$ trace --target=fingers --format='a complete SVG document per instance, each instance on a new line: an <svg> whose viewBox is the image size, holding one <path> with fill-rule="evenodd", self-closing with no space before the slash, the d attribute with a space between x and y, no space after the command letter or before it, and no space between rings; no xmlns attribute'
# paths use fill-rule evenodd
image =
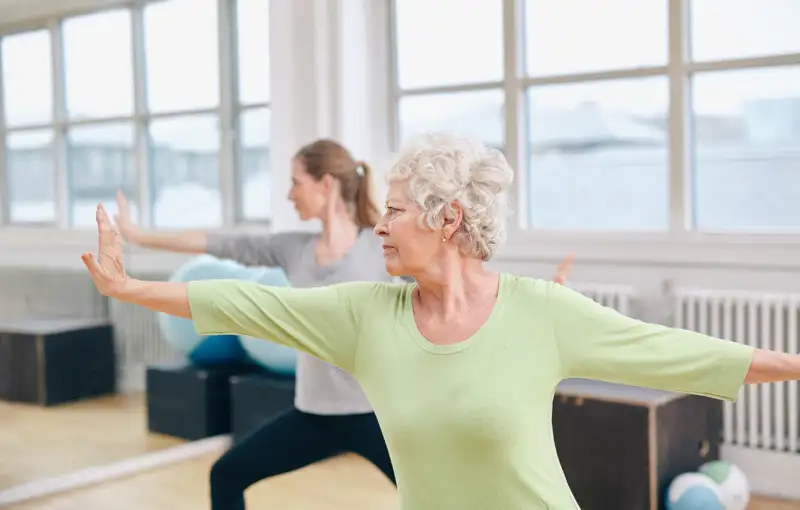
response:
<svg viewBox="0 0 800 510"><path fill-rule="evenodd" d="M116 200L118 207L119 212L118 217L123 220L127 220L129 216L129 205L121 189L116 192Z"/></svg>
<svg viewBox="0 0 800 510"><path fill-rule="evenodd" d="M98 234L98 264L113 276L120 276L124 275L121 261L122 245L121 237L119 232L111 222L105 210L102 205L98 205L96 216L97 216ZM121 273L117 275L114 273Z"/></svg>
<svg viewBox="0 0 800 510"><path fill-rule="evenodd" d="M570 252L567 256L562 262L559 266L554 281L560 284L565 284L568 279L573 264L574 258L574 253Z"/></svg>
<svg viewBox="0 0 800 510"><path fill-rule="evenodd" d="M97 276L102 273L102 269L96 260L91 253L87 252L82 255L81 259L93 278Z"/></svg>

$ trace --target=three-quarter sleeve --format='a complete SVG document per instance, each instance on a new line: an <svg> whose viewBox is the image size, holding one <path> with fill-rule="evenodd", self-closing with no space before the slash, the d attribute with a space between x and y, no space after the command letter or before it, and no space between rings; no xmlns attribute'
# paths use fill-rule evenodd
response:
<svg viewBox="0 0 800 510"><path fill-rule="evenodd" d="M238 334L264 339L306 352L352 373L359 338L360 310L361 305L368 302L377 283L355 282L315 288L295 288L266 286L251 282L231 280L213 280L189 282L188 293L191 312L196 331L201 335Z"/></svg>
<svg viewBox="0 0 800 510"><path fill-rule="evenodd" d="M741 344L685 330L639 321L623 315L612 309L598 304L589 298L557 284L549 284L549 300L554 322L554 332L561 361L563 378L584 378L707 396L731 401L736 400L750 366L754 348Z"/></svg>

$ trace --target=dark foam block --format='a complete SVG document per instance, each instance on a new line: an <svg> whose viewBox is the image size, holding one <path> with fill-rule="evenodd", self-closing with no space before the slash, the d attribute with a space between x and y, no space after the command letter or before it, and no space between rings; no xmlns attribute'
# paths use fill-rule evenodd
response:
<svg viewBox="0 0 800 510"><path fill-rule="evenodd" d="M633 509L660 510L664 508L665 494L670 482L679 474L694 471L705 462L719 459L722 427L722 402L715 399L585 380L567 380L557 388L553 410L553 425L557 451L569 484L582 510Z"/></svg>
<svg viewBox="0 0 800 510"><path fill-rule="evenodd" d="M262 371L258 373L238 375L231 377L231 397L232 435L234 441L238 441L267 421L292 408L295 394L295 382L293 378L283 376Z"/></svg>
<svg viewBox="0 0 800 510"><path fill-rule="evenodd" d="M159 433L191 440L197 440L231 432L231 418L230 377L255 372L258 368L248 364L230 364L214 366L197 366L189 364L164 364L147 367L146 375L147 411L148 431Z"/></svg>
<svg viewBox="0 0 800 510"><path fill-rule="evenodd" d="M0 399L11 401L32 403L48 406L116 393L116 360L112 326L105 320L65 318L28 318L17 320L0 322Z"/></svg>

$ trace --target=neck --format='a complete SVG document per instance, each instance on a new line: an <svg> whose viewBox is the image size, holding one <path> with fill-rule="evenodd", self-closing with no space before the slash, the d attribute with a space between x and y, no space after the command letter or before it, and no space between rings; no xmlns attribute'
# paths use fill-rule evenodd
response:
<svg viewBox="0 0 800 510"><path fill-rule="evenodd" d="M496 297L499 276L496 272L487 270L481 260L464 258L454 249L448 249L448 253L443 258L441 262L414 276L418 287L418 303L427 310L445 319L456 316L468 310L475 301L492 300Z"/></svg>
<svg viewBox="0 0 800 510"><path fill-rule="evenodd" d="M360 230L359 226L353 221L345 206L334 210L320 218L323 226L321 240L322 244L330 248L339 248L348 249L353 243L357 237Z"/></svg>

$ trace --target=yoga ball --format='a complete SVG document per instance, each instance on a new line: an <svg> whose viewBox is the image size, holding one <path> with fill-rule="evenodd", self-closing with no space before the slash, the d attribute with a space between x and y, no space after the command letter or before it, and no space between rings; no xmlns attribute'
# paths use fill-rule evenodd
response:
<svg viewBox="0 0 800 510"><path fill-rule="evenodd" d="M165 340L177 351L183 354L191 364L206 366L247 361L247 356L237 335L220 335L204 336L198 335L191 320L159 313L158 320L161 333ZM209 255L202 255L192 259L180 267L171 277L169 281L186 283L192 281L220 279L246 279L249 269L233 261L221 260Z"/></svg>
<svg viewBox="0 0 800 510"><path fill-rule="evenodd" d="M294 349L276 343L267 339L263 339L246 336L241 336L240 341L250 360L257 365L274 373L287 376L295 376L297 354ZM263 268L260 273L254 275L253 280L264 285L284 287L290 285L282 269L272 268Z"/></svg>
<svg viewBox="0 0 800 510"><path fill-rule="evenodd" d="M747 478L741 469L735 465L725 461L710 461L702 465L698 471L709 477L717 483L722 496L725 510L746 510L748 506L750 498L749 484Z"/></svg>
<svg viewBox="0 0 800 510"><path fill-rule="evenodd" d="M709 477L701 473L684 473L674 478L667 491L666 500L666 510L726 510L722 500L722 496L716 483Z"/></svg>

